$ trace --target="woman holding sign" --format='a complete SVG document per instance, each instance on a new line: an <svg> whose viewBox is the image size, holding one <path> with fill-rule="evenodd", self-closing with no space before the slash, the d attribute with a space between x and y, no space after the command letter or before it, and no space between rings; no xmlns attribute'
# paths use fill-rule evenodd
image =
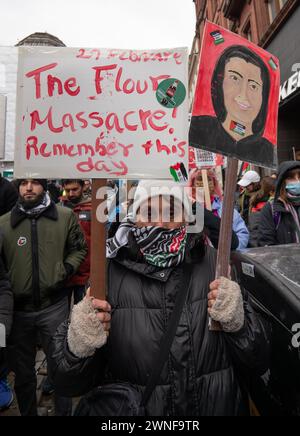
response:
<svg viewBox="0 0 300 436"><path fill-rule="evenodd" d="M136 189L131 218L121 224L116 233L107 241L108 273L108 287L107 302L87 297L73 309L70 325L62 324L55 335L52 345L51 367L56 387L62 395L79 396L109 379L128 383L143 394L163 351L162 344L180 298L184 296L175 331L164 362L145 406L147 416L196 416L239 415L245 413L241 389L234 367L263 374L267 367L268 348L267 331L263 321L243 296L237 283L225 278L215 280L216 251L212 248L205 246L202 234L187 234L187 226L191 219L191 208L185 191L172 190L179 184L165 181L142 181ZM208 316L221 323L222 333L211 332L208 328Z"/></svg>

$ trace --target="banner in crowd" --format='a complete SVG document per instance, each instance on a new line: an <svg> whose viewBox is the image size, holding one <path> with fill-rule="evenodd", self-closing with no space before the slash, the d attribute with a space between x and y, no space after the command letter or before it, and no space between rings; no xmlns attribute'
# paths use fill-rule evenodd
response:
<svg viewBox="0 0 300 436"><path fill-rule="evenodd" d="M187 49L140 51L105 49L86 49L43 47L19 47L17 95L17 117L15 171L16 177L71 178L125 178L130 179L153 178L170 178L170 166L181 162L187 169L188 161L188 108L187 87L188 77L187 66L188 54Z"/></svg>
<svg viewBox="0 0 300 436"><path fill-rule="evenodd" d="M279 62L276 57L242 37L210 22L206 22L201 51L200 62L189 136L189 141L191 146L232 157L266 167L276 168L277 163L277 138L278 108L280 85L280 75Z"/></svg>
<svg viewBox="0 0 300 436"><path fill-rule="evenodd" d="M197 148L193 147L189 147L189 168L192 169L196 168L207 169L216 167L224 165L224 158L221 154L216 154L207 150Z"/></svg>

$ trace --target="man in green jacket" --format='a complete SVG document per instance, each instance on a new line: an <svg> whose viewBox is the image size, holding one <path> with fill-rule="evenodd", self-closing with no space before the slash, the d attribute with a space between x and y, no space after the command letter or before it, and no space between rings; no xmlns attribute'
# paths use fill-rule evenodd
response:
<svg viewBox="0 0 300 436"><path fill-rule="evenodd" d="M10 367L16 374L15 388L21 415L37 415L35 361L37 342L36 338L38 334L47 357L48 345L59 324L68 317L68 302L65 283L76 271L84 259L87 252L86 244L75 214L70 209L57 206L51 200L47 192L47 181L43 179L21 179L19 183L19 200L10 213L0 217L0 226L3 230L4 235L2 252L8 271L14 296L14 317L8 352ZM56 415L62 415L69 414L71 410L71 400L55 396Z"/></svg>

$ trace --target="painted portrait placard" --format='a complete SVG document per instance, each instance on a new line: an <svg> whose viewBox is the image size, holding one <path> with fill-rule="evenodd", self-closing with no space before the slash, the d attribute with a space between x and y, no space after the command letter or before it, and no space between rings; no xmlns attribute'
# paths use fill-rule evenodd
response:
<svg viewBox="0 0 300 436"><path fill-rule="evenodd" d="M272 168L277 167L277 138L278 108L280 85L280 75L279 62L277 58L249 41L213 23L207 22L205 28L202 45L199 70L189 135L190 146L229 156L261 166Z"/></svg>

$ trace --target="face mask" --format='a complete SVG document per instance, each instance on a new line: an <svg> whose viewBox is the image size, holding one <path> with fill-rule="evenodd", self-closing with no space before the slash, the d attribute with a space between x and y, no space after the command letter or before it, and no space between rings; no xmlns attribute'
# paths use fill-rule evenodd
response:
<svg viewBox="0 0 300 436"><path fill-rule="evenodd" d="M294 182L286 185L286 190L290 195L295 196L300 196L300 182Z"/></svg>

